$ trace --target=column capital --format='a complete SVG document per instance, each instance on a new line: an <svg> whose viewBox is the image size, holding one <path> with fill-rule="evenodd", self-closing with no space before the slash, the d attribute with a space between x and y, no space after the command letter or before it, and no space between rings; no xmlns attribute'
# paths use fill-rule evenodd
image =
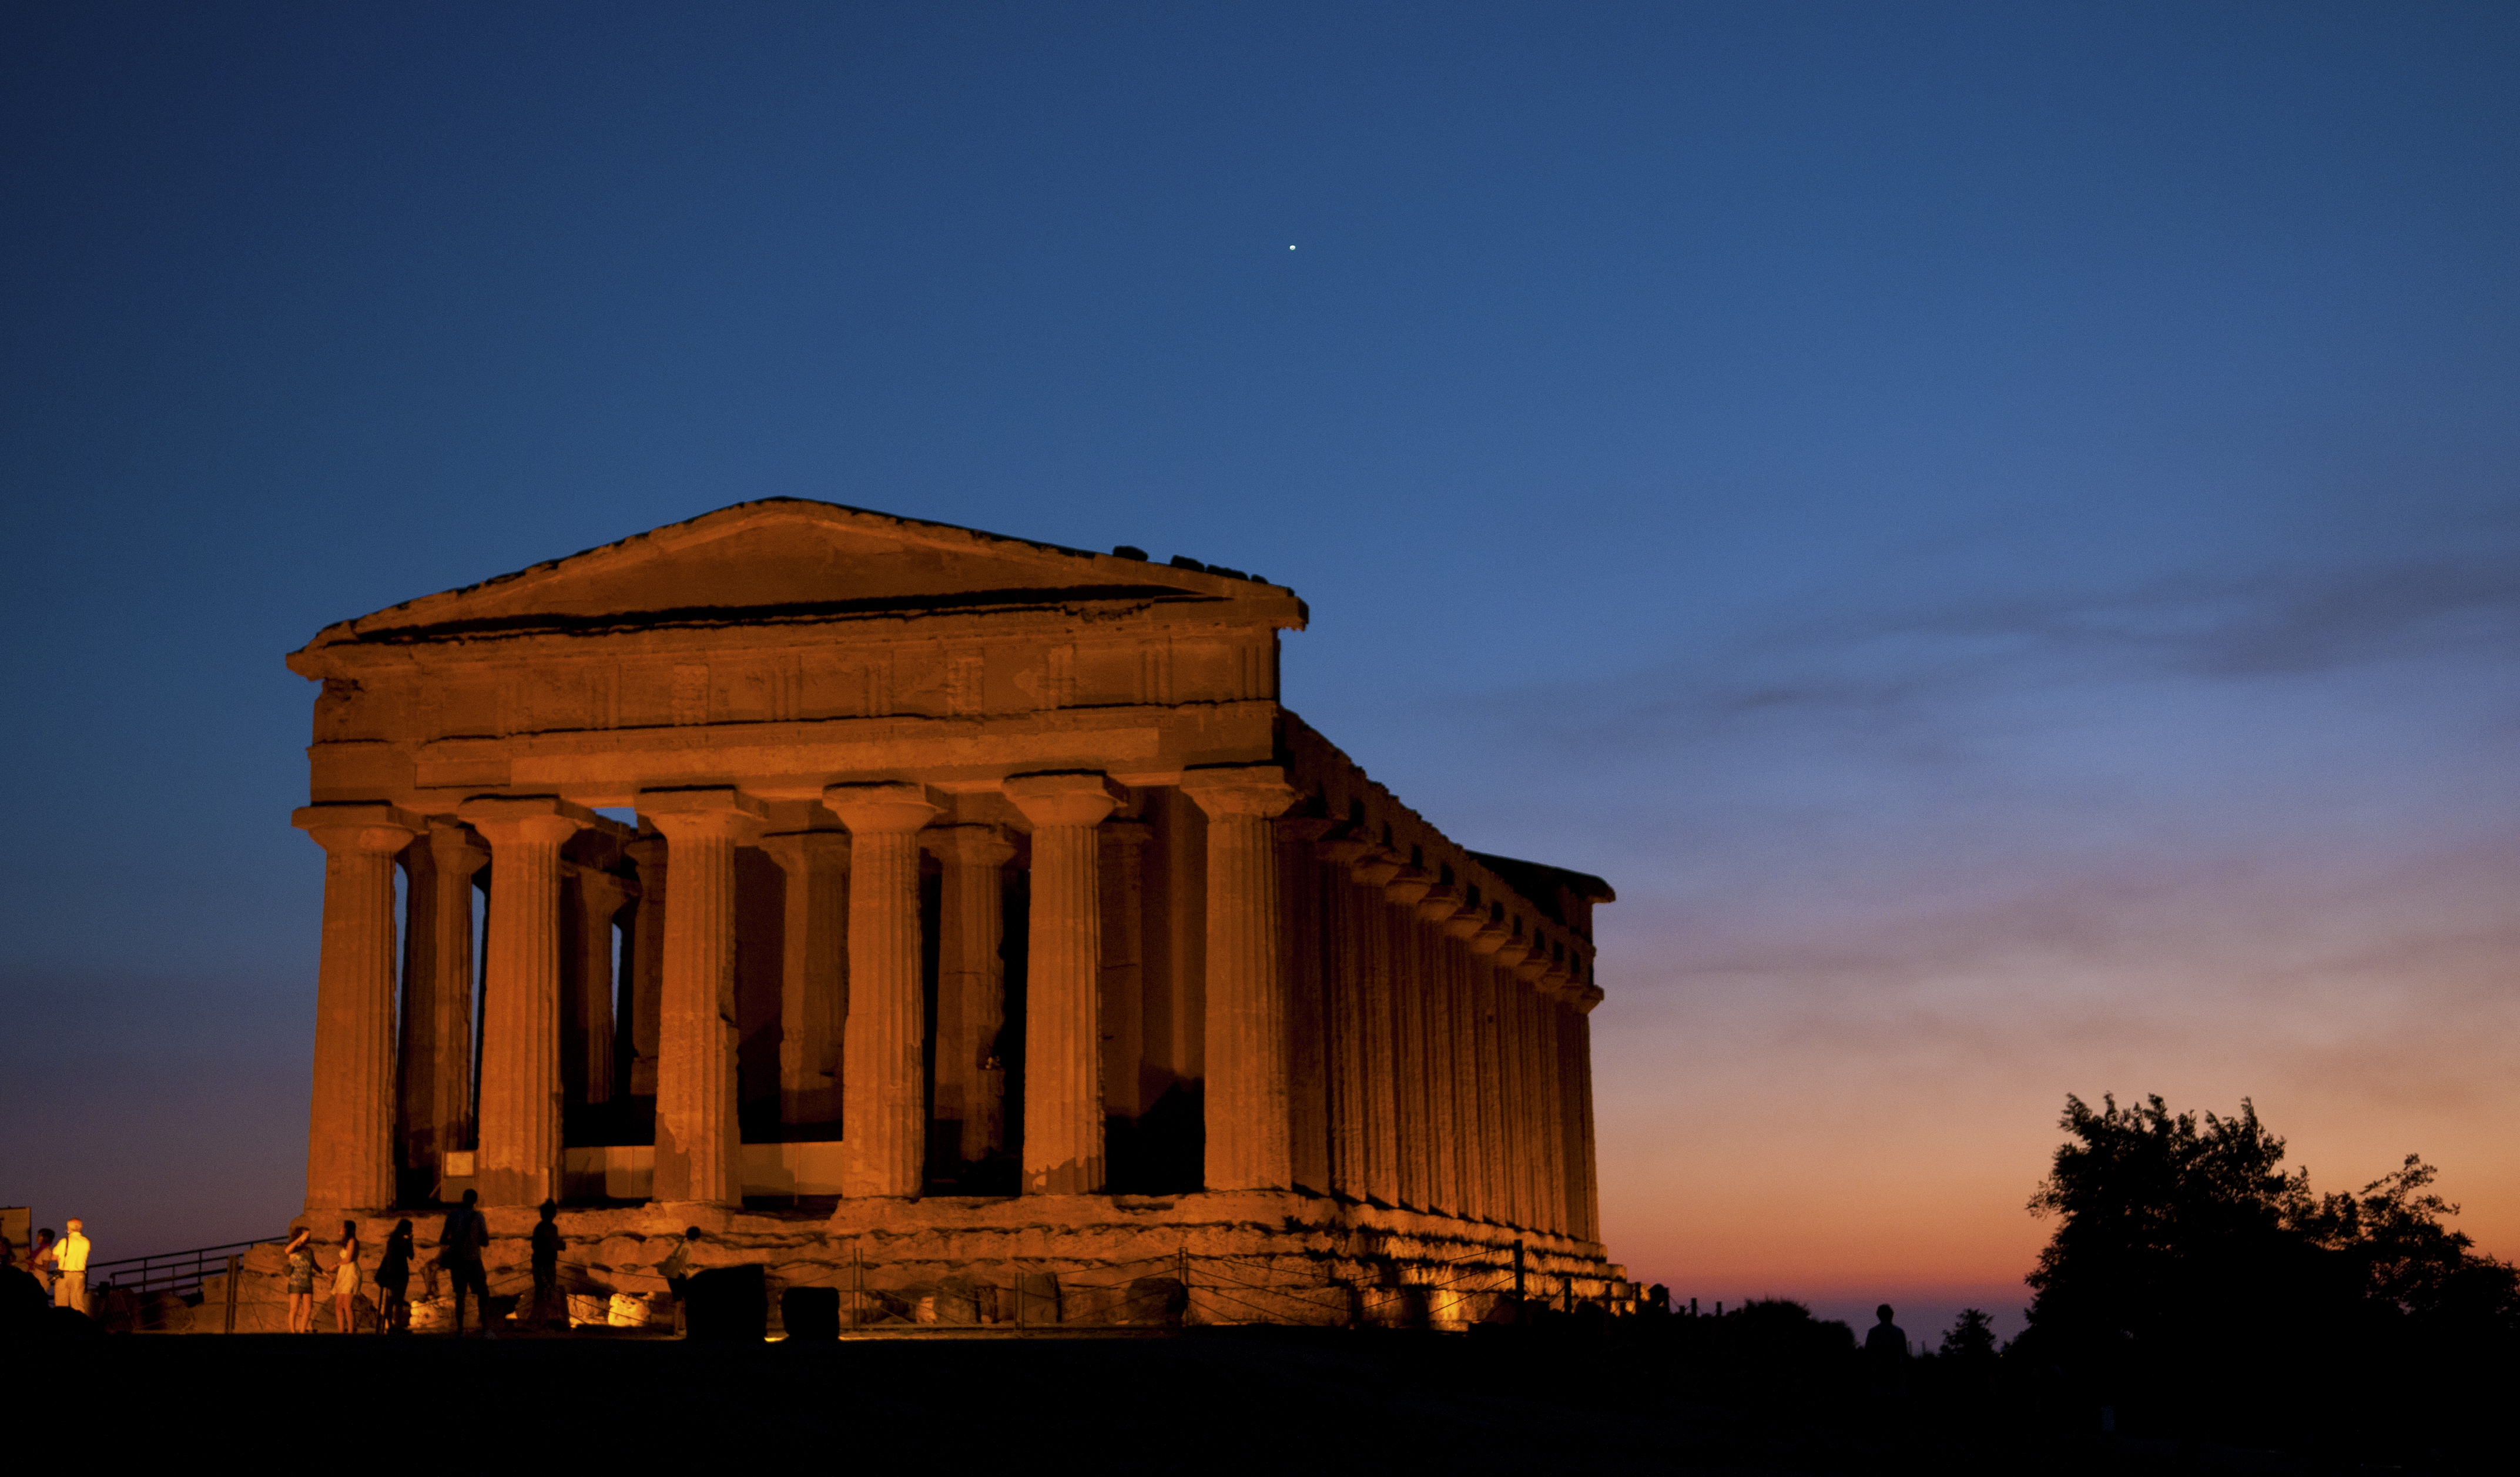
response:
<svg viewBox="0 0 2520 1477"><path fill-rule="evenodd" d="M1439 921L1449 936L1466 941L1473 940L1486 925L1486 912L1484 908L1470 906L1464 903L1456 907L1450 915Z"/></svg>
<svg viewBox="0 0 2520 1477"><path fill-rule="evenodd" d="M845 866L851 855L851 837L846 831L826 829L783 832L762 836L758 842L759 848L773 857L785 871L792 872L802 866L838 864Z"/></svg>
<svg viewBox="0 0 2520 1477"><path fill-rule="evenodd" d="M1579 1013L1588 1015L1605 998L1603 990L1595 985L1588 985L1570 997L1570 1003Z"/></svg>
<svg viewBox="0 0 2520 1477"><path fill-rule="evenodd" d="M1509 934L1499 945L1487 951L1493 958L1496 964L1502 968L1512 969L1522 963L1532 952L1532 942L1519 934Z"/></svg>
<svg viewBox="0 0 2520 1477"><path fill-rule="evenodd" d="M520 841L562 843L596 820L595 814L581 806L551 796L479 796L460 803L455 814L496 847Z"/></svg>
<svg viewBox="0 0 2520 1477"><path fill-rule="evenodd" d="M636 797L636 810L642 818L665 835L669 852L674 841L722 838L742 846L757 840L766 808L758 799L731 786L698 786L640 790Z"/></svg>
<svg viewBox="0 0 2520 1477"><path fill-rule="evenodd" d="M582 864L563 864L565 871L575 878L589 902L591 912L608 916L640 894L641 889L636 881L594 866Z"/></svg>
<svg viewBox="0 0 2520 1477"><path fill-rule="evenodd" d="M304 830L329 852L348 852L390 856L402 850L416 836L427 832L427 824L421 817L390 804L373 803L309 805L292 811L292 826Z"/></svg>
<svg viewBox="0 0 2520 1477"><path fill-rule="evenodd" d="M1447 923L1463 905L1464 895L1457 888L1439 884L1426 889L1417 901L1416 908L1418 918L1429 922Z"/></svg>
<svg viewBox="0 0 2520 1477"><path fill-rule="evenodd" d="M1036 827L1098 826L1126 798L1126 791L1100 772L1063 772L1008 777L1001 784L1006 797Z"/></svg>
<svg viewBox="0 0 2520 1477"><path fill-rule="evenodd" d="M1377 850L1373 842L1350 835L1325 839L1316 843L1316 855L1323 861L1331 865L1351 868Z"/></svg>
<svg viewBox="0 0 2520 1477"><path fill-rule="evenodd" d="M1433 888L1435 877L1420 868L1403 865L1384 884L1383 891L1387 900L1402 907L1413 909Z"/></svg>
<svg viewBox="0 0 2520 1477"><path fill-rule="evenodd" d="M488 864L490 856L486 843L478 833L452 818L433 817L428 823L427 835L422 839L440 874L455 879L465 878Z"/></svg>
<svg viewBox="0 0 2520 1477"><path fill-rule="evenodd" d="M949 808L948 798L940 791L918 782L838 783L825 786L823 802L853 834L916 832Z"/></svg>
<svg viewBox="0 0 2520 1477"><path fill-rule="evenodd" d="M1509 932L1502 923L1483 920L1473 933L1469 935L1469 947L1473 954L1482 957L1491 957L1497 954L1510 938Z"/></svg>
<svg viewBox="0 0 2520 1477"><path fill-rule="evenodd" d="M1204 766L1184 771L1179 785L1211 818L1235 814L1273 818L1282 814L1301 796L1287 781L1283 766L1273 764Z"/></svg>
<svg viewBox="0 0 2520 1477"><path fill-rule="evenodd" d="M1356 881L1367 886L1382 887L1407 870L1407 866L1400 858L1383 848L1376 846L1351 863L1351 874Z"/></svg>
<svg viewBox="0 0 2520 1477"><path fill-rule="evenodd" d="M985 824L958 824L931 828L921 833L922 846L943 861L962 865L988 868L1001 867L1013 858L1016 849L1005 837L999 827Z"/></svg>

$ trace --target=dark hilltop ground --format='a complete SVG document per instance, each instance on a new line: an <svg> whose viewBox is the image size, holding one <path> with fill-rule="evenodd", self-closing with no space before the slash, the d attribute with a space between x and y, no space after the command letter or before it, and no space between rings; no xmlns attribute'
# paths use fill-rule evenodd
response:
<svg viewBox="0 0 2520 1477"><path fill-rule="evenodd" d="M996 1332L782 1342L707 1342L623 1331L471 1336L104 1335L47 1338L16 1349L18 1409L49 1406L93 1439L145 1450L167 1438L287 1459L649 1463L656 1459L913 1463L948 1470L1098 1462L1121 1470L1453 1470L1476 1472L2038 1472L2477 1470L2453 1450L2261 1449L2101 1433L2097 1410L2002 1369L1919 1360L1891 1390L1869 1376L1841 1324L1816 1323L1781 1304L1763 1328L1755 1318L1600 1320L1453 1334L1376 1330L1216 1328L1089 1335Z"/></svg>

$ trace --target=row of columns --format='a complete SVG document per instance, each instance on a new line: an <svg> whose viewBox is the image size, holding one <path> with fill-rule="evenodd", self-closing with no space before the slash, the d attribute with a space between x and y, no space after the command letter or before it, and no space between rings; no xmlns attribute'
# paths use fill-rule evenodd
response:
<svg viewBox="0 0 2520 1477"><path fill-rule="evenodd" d="M1362 837L1340 837L1314 845L1322 893L1317 921L1327 1016L1328 1171L1333 1192L1359 1199L1598 1240L1588 1013L1601 993L1581 977L1581 957L1525 936L1496 906L1482 906L1410 861Z"/></svg>
<svg viewBox="0 0 2520 1477"><path fill-rule="evenodd" d="M816 1057L839 1039L844 1196L916 1196L923 1183L927 1119L920 898L921 832L948 808L944 796L918 783L833 783L823 800L848 833L764 837L762 804L733 787L642 791L637 809L663 838L662 855L642 858L641 927L662 912L654 1010L635 1012L639 1074L653 1060L656 1200L738 1203L742 1184L736 1100L735 849L765 844L788 865L790 935L782 1082L800 1119L830 1077ZM395 1072L393 866L398 855L413 866L413 950L432 978L470 977L470 875L486 862L494 871L484 966L476 1184L486 1204L533 1204L561 1190L561 1108L570 1077L608 1078L611 1058L563 1061L563 1020L595 1006L563 1001L563 950L593 950L594 937L563 938L562 848L594 815L551 797L482 797L456 808L471 835L387 805L317 805L293 817L327 852L308 1204L377 1208L392 1203L395 1078L406 1085L401 1109L442 1151L464 1131L452 1053L470 1051L469 999L439 989L404 1032L402 1072ZM1104 1184L1101 835L1123 791L1099 773L1013 777L1004 792L1033 828L1022 1183L1028 1194L1088 1193ZM1296 795L1274 765L1192 773L1182 786L1208 814L1206 1059L1209 1073L1206 1185L1215 1189L1289 1186L1284 983L1271 822ZM991 827L944 827L934 842L947 870L940 946L939 1099L960 1111L967 1157L1003 1141L1001 1068L984 1054L1004 1021L997 871L1012 852ZM845 937L845 996L816 987L835 972Z"/></svg>

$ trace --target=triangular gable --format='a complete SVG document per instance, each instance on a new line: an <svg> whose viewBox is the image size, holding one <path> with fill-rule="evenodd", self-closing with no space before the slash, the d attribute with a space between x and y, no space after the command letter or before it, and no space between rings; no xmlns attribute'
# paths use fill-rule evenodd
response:
<svg viewBox="0 0 2520 1477"><path fill-rule="evenodd" d="M1066 548L808 500L773 499L742 504L469 587L401 604L320 632L309 649L344 642L389 642L669 623L730 623L891 611L996 608L1102 601L1292 604L1287 591L1247 578Z"/></svg>

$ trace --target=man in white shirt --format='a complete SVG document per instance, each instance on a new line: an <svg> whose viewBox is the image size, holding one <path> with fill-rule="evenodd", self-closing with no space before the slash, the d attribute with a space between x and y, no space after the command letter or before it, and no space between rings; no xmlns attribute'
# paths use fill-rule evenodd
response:
<svg viewBox="0 0 2520 1477"><path fill-rule="evenodd" d="M91 1244L83 1233L83 1221L71 1217L67 1223L67 1234L54 1246L54 1267L57 1275L53 1289L55 1307L74 1308L83 1315L88 1312L86 1274Z"/></svg>

